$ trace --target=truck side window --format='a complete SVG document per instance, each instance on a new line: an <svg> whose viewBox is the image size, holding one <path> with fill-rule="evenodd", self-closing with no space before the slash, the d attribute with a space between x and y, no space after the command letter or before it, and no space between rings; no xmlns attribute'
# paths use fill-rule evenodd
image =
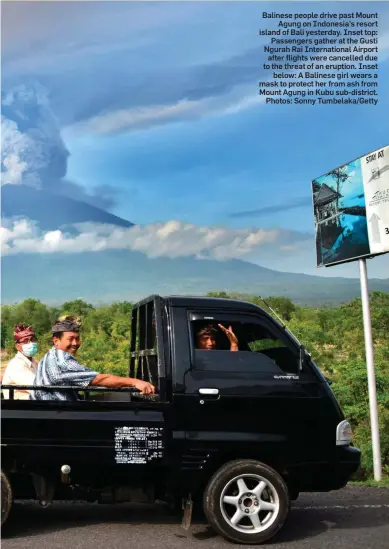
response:
<svg viewBox="0 0 389 549"><path fill-rule="evenodd" d="M191 329L195 360L194 368L199 369L226 371L247 371L280 374L284 373L291 374L298 374L298 353L290 348L283 340L266 325L256 321L249 322L225 319L219 321L206 322L202 320L191 321ZM219 324L228 329L231 328L238 342L238 351L230 351L231 343L228 337Z"/></svg>

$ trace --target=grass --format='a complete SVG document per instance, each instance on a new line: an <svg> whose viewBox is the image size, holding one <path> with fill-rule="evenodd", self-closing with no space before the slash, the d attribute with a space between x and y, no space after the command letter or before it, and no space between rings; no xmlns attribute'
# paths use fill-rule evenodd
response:
<svg viewBox="0 0 389 549"><path fill-rule="evenodd" d="M357 486L378 487L389 487L389 476L384 476L382 480L380 481L376 481L373 479L362 480L354 481L350 481L348 484L351 486Z"/></svg>

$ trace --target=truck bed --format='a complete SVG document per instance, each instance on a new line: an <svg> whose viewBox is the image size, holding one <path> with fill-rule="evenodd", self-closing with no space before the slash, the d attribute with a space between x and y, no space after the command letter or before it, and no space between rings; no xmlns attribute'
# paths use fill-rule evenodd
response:
<svg viewBox="0 0 389 549"><path fill-rule="evenodd" d="M98 399L74 402L2 400L2 455L3 461L12 459L22 463L31 470L42 471L49 469L58 474L62 465L67 464L72 467L74 477L81 476L84 483L87 477L95 478L103 470L107 478L112 474L122 474L130 465L145 468L164 465L166 440L165 414L170 405L155 400L147 399L129 401L129 394L116 395L112 394L98 395Z"/></svg>

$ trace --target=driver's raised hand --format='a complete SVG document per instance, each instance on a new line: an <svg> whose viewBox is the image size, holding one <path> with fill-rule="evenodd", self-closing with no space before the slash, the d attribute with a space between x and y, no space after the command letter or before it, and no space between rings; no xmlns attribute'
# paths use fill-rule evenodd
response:
<svg viewBox="0 0 389 549"><path fill-rule="evenodd" d="M230 350L233 351L237 351L239 350L238 345L238 340L232 329L232 325L231 327L230 325L228 329L221 324L217 324L224 333L225 333L228 338L230 342Z"/></svg>

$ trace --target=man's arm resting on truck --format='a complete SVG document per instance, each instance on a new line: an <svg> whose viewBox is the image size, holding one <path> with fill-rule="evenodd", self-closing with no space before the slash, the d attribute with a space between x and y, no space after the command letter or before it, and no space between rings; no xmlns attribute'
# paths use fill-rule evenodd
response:
<svg viewBox="0 0 389 549"><path fill-rule="evenodd" d="M126 377L121 377L109 374L99 374L88 384L91 386L103 386L109 388L136 387L135 388L142 392L142 394L155 394L155 389L153 385L147 382L137 379Z"/></svg>

